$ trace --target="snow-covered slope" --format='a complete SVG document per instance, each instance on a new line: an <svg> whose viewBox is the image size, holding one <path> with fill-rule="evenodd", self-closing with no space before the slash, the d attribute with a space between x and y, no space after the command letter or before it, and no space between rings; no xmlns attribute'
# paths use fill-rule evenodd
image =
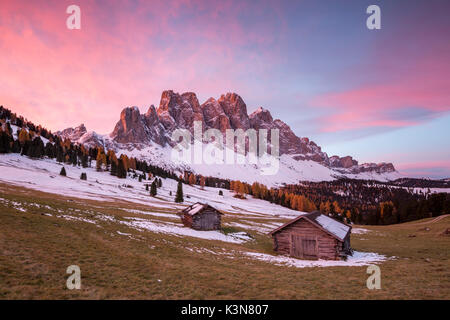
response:
<svg viewBox="0 0 450 320"><path fill-rule="evenodd" d="M94 167L90 168L84 168L68 165L64 165L67 173L66 177L60 176L59 173L63 165L52 159L33 160L27 157L16 154L0 155L0 182L3 182L37 190L62 195L85 199L112 201L118 200L131 202L157 208L166 208L179 209L196 202L208 203L222 211L254 215L270 215L289 218L297 216L299 212L262 200L250 198L246 199L238 199L233 197L233 193L228 190L206 187L202 190L197 186L184 185L185 204L174 204L174 199L177 186L177 181L170 179L163 179L162 187L158 189L158 197L149 197L149 192L145 190L145 183L149 183L148 179L142 182L132 178L122 179L112 176L107 172L97 172ZM87 181L80 180L81 172L87 172ZM219 190L223 192L223 196L218 195Z"/></svg>
<svg viewBox="0 0 450 320"><path fill-rule="evenodd" d="M156 197L151 197L145 187L146 181L140 182L135 178L119 179L106 172L98 172L92 168L83 168L66 165L67 177L59 176L62 165L51 159L33 160L17 154L0 155L0 182L27 188L77 198L113 202L115 209L125 214L120 219L105 213L99 213L95 203L84 210L74 209L69 206L63 210L47 205L35 203L31 199L20 202L12 201L0 196L0 203L5 203L10 207L24 213L28 212L28 208L37 206L45 211L44 215L83 223L94 224L101 229L104 222L117 226L117 235L134 239L132 234L122 231L124 226L143 232L149 232L183 238L187 250L216 255L232 259L254 259L282 266L302 268L306 267L359 266L386 261L387 257L374 253L365 253L357 252L346 261L305 261L289 257L278 256L252 251L242 245L233 250L222 248L219 243L232 243L237 245L254 240L250 234L266 234L286 221L304 213L286 208L258 199L236 199L229 190L222 190L223 196L218 195L220 189L205 187L203 191L197 186L184 185L185 204L174 204L174 196L177 182L170 179L164 179ZM246 230L237 232L197 231L183 226L176 212L187 205L198 201L208 203L225 213L226 219L224 226ZM214 251L192 245L191 238L212 241L214 245ZM81 172L87 172L87 181L80 180ZM133 209L133 204L139 207Z"/></svg>

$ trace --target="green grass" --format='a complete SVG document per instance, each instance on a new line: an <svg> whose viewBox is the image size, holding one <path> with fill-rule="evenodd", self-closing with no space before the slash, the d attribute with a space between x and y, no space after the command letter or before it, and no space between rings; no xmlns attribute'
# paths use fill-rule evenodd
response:
<svg viewBox="0 0 450 320"><path fill-rule="evenodd" d="M381 263L382 290L368 290L366 286L366 267L289 268L236 256L231 258L224 255L192 251L188 249L207 249L215 252L252 251L273 253L270 236L250 232L255 239L242 245L185 237L181 237L136 230L118 222L127 217L154 218L147 215L126 212L120 208L128 208L175 214L174 210L148 207L125 202L93 201L57 196L0 183L0 284L0 299L450 299L450 237L441 235L444 230L450 227L450 218L425 225L412 223L390 226L377 226L365 227L373 232L352 236L352 247L359 251L375 252L398 258ZM70 291L66 287L66 268L73 264L81 266L82 289ZM55 216L61 214L95 220L97 224L80 221L69 221ZM239 222L237 215L225 214L224 222ZM99 214L115 217L115 222L99 220ZM238 228L229 227L227 232L244 231ZM157 218L162 221L174 221L167 218ZM26 208L26 212L19 211L18 207ZM118 231L132 236L119 235Z"/></svg>

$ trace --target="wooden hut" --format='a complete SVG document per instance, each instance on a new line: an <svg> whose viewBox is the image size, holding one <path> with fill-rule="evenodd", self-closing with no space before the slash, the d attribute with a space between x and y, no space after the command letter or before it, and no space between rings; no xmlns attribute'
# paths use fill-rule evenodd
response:
<svg viewBox="0 0 450 320"><path fill-rule="evenodd" d="M332 218L317 211L302 215L292 220L270 232L274 243L274 250L280 253L303 259L314 259L337 260L346 256L351 253L350 242L351 226Z"/></svg>
<svg viewBox="0 0 450 320"><path fill-rule="evenodd" d="M222 213L211 206L207 204L203 204L198 202L184 209L180 213L181 219L184 225L193 229L206 231L207 230L217 230L221 229L221 217Z"/></svg>

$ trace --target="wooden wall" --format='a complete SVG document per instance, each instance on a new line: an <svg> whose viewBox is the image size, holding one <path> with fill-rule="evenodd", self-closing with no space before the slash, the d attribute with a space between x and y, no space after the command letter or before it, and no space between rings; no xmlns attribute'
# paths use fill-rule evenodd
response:
<svg viewBox="0 0 450 320"><path fill-rule="evenodd" d="M206 208L201 212L191 217L189 214L183 214L181 218L184 225L192 228L196 230L217 230L221 229L221 214L216 210L212 208Z"/></svg>
<svg viewBox="0 0 450 320"><path fill-rule="evenodd" d="M291 255L291 235L292 233L312 239L317 239L318 244L317 249L319 259L335 260L339 258L339 254L342 247L342 243L324 231L304 219L299 219L299 220L279 231L273 234L274 246L274 250L282 254Z"/></svg>

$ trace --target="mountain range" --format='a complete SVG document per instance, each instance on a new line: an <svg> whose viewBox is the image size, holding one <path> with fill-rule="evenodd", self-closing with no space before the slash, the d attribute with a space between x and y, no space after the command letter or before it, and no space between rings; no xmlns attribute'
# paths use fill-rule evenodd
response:
<svg viewBox="0 0 450 320"><path fill-rule="evenodd" d="M244 100L236 93L222 94L219 99L210 98L201 105L194 92L176 93L168 89L162 93L159 108L151 105L145 114L141 114L137 107L127 107L122 110L119 120L110 134L100 135L93 131L88 131L84 124L57 132L62 138L66 138L75 143L103 147L144 159L157 162L161 166L175 170L187 170L206 175L214 175L225 178L265 182L269 184L294 183L305 180L312 181L332 180L341 177L361 179L392 180L400 177L392 163L366 163L360 164L350 156L329 156L316 143L305 137L298 137L284 121L273 118L270 111L261 107L249 115ZM193 133L194 129L194 121L201 121L203 130L216 129L225 134L226 129L269 129L279 129L280 172L272 177L258 178L255 165L244 164L240 169L236 167L221 168L217 166L194 165L189 163L174 163L170 157L170 151L176 143L171 137L175 129L186 129Z"/></svg>

